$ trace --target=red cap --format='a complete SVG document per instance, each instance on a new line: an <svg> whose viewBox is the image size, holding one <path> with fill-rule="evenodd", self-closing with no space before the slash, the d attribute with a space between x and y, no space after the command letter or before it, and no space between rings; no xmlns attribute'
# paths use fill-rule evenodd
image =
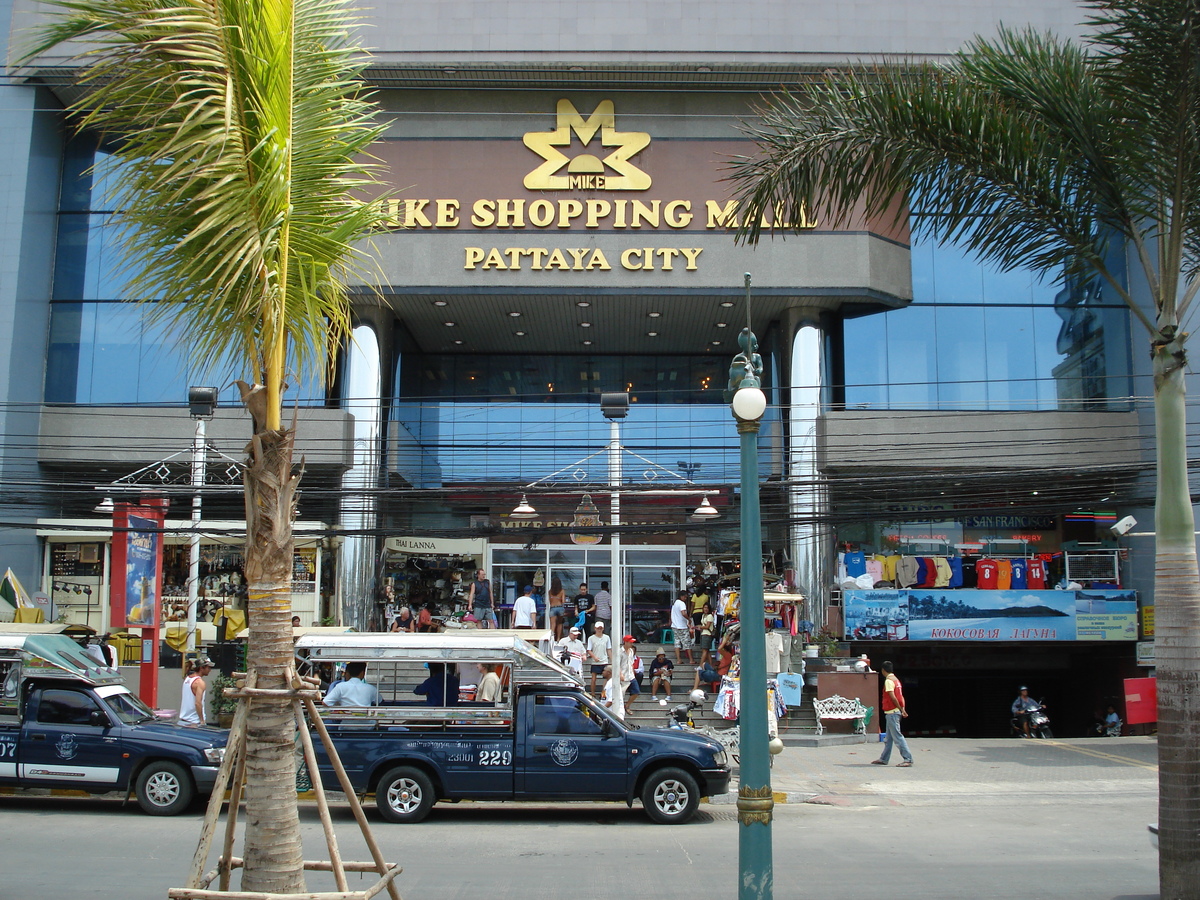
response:
<svg viewBox="0 0 1200 900"><path fill-rule="evenodd" d="M631 635L626 635L623 639L623 643L636 643L636 639Z"/></svg>

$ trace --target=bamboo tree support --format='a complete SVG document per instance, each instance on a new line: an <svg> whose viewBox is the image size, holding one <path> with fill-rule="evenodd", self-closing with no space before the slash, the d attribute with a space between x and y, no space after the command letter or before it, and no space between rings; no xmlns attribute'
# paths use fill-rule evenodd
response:
<svg viewBox="0 0 1200 900"><path fill-rule="evenodd" d="M291 688L282 690L257 688L255 674L234 673L235 678L244 679L240 687L226 690L224 695L238 699L238 707L212 795L209 801L198 845L189 872L186 887L168 889L170 900L368 900L386 889L393 900L402 900L393 880L403 871L399 866L386 862L372 834L361 805L315 703L319 697L318 682L300 677L292 668L285 676ZM295 894L231 891L229 887L232 870L242 867L243 859L232 855L245 775L245 736L249 709L255 697L290 697L304 758L312 779L318 810L329 851L330 860L303 860L304 870L333 872L336 891ZM315 754L315 750L305 713L317 731L373 858L372 862L348 862L342 860ZM211 848L227 785L229 790L229 807L221 853L214 870L202 875ZM364 891L349 891L346 876L347 872L376 872L381 878ZM218 890L208 888L217 879Z"/></svg>

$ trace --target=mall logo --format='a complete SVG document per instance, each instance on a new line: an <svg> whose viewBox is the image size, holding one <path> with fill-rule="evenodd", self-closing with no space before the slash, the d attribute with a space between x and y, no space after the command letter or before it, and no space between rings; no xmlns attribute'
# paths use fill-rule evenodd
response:
<svg viewBox="0 0 1200 900"><path fill-rule="evenodd" d="M651 139L649 133L616 131L614 103L610 100L602 101L586 121L569 100L561 99L557 105L556 130L545 132L528 132L523 137L524 145L546 160L525 177L524 186L531 190L648 190L651 186L651 177L628 160L649 145ZM583 149L570 157L562 148L570 152L573 134L578 137ZM588 153L589 146L599 131L599 147Z"/></svg>

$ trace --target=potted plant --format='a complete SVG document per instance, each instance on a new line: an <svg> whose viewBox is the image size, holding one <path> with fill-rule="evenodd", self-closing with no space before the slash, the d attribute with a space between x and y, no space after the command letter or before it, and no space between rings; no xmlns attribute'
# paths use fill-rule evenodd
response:
<svg viewBox="0 0 1200 900"><path fill-rule="evenodd" d="M234 679L226 674L213 679L210 689L212 693L211 707L220 728L231 728L238 701L224 695L225 688L233 688L237 686Z"/></svg>
<svg viewBox="0 0 1200 900"><path fill-rule="evenodd" d="M817 646L819 655L823 657L835 657L839 655L841 643L837 635L827 629L823 629L814 636L813 641Z"/></svg>

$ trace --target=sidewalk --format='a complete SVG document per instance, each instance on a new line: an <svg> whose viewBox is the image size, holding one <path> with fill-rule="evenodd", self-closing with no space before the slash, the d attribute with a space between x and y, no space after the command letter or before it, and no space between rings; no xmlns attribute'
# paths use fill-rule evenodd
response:
<svg viewBox="0 0 1200 900"><path fill-rule="evenodd" d="M1156 794L1157 788L1157 746L1154 736L1052 740L917 738L908 740L915 760L912 768L896 768L901 756L894 751L888 768L870 764L883 749L880 742L818 747L787 747L775 759L769 776L777 803L810 803L838 806L911 805L944 801L952 797L973 798L980 802L1013 802L1032 789L1042 798L1103 796ZM736 768L729 793L710 802L736 803L738 776Z"/></svg>

